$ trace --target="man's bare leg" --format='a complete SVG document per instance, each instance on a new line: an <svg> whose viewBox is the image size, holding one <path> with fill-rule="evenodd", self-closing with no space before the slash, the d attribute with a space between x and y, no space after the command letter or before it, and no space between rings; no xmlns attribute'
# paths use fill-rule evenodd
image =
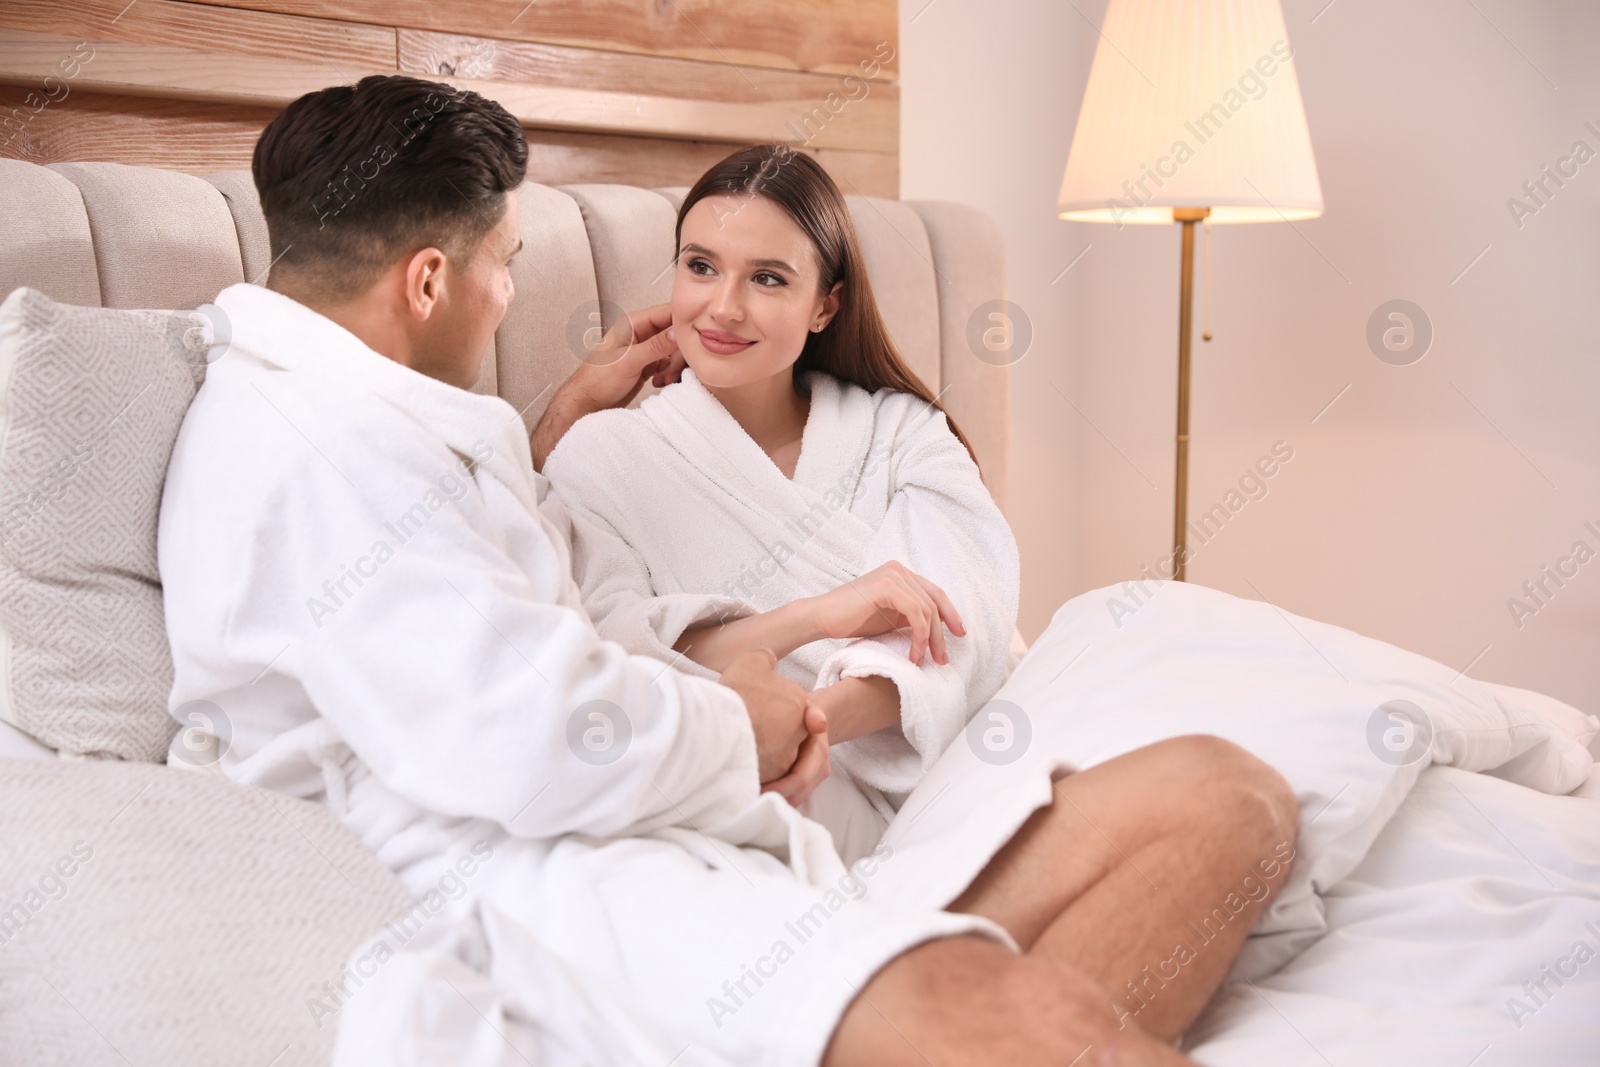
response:
<svg viewBox="0 0 1600 1067"><path fill-rule="evenodd" d="M1180 1065L1189 1062L1159 1042L1176 1040L1210 999L1268 897L1254 886L1281 887L1298 825L1298 807L1282 777L1232 744L1210 737L1182 737L1159 743L1055 782L1055 802L1035 814L949 909L986 915L1004 926L1025 950L1023 957L976 938L946 938L901 955L880 970L844 1014L827 1051L826 1067L928 1062L919 1046L932 1046L940 1067L983 1063L1070 1064L1087 1049L1082 1067L1094 1064ZM1129 1026L1127 1014L1140 1004L1125 991L1130 980L1143 990L1144 1005ZM1170 963L1180 940L1194 947L1191 959ZM1118 1012L1110 997L1121 990L1129 1005ZM1203 923L1219 906L1229 921Z"/></svg>
<svg viewBox="0 0 1600 1067"><path fill-rule="evenodd" d="M878 972L851 1004L833 1035L823 1067L994 1067L1194 1067L1188 1059L1133 1026L1119 1028L1101 987L1073 967L1043 956L1020 955L987 938L960 936L929 941L900 955Z"/></svg>
<svg viewBox="0 0 1600 1067"><path fill-rule="evenodd" d="M1172 1042L1187 1030L1219 986L1256 918L1285 879L1298 829L1298 806L1291 790L1277 772L1231 743L1214 737L1191 736L1162 741L1054 782L1055 802L1035 813L948 910L982 914L1004 925L1026 952L1068 962L1097 982L1146 1032Z"/></svg>

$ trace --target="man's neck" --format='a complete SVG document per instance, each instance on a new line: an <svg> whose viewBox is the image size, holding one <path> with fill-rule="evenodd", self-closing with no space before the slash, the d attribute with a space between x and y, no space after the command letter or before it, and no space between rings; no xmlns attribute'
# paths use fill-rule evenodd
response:
<svg viewBox="0 0 1600 1067"><path fill-rule="evenodd" d="M355 298L342 302L332 303L318 297L309 288L289 279L270 278L266 287L299 303L344 328L375 352L403 365L409 365L413 354L411 339L402 327L397 309L389 307L381 293L383 286L375 286Z"/></svg>

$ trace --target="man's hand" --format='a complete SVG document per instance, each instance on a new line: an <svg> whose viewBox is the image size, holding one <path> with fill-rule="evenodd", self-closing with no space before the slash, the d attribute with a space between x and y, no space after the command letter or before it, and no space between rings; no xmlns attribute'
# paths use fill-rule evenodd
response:
<svg viewBox="0 0 1600 1067"><path fill-rule="evenodd" d="M628 405L649 380L658 388L678 381L686 363L676 345L669 303L625 314L604 335L600 343L587 352L578 367L558 389L530 438L534 469L541 471L546 458L576 421L591 412Z"/></svg>
<svg viewBox="0 0 1600 1067"><path fill-rule="evenodd" d="M770 649L757 648L738 656L720 676L721 683L734 690L743 700L753 728L757 748L760 782L767 783L783 777L797 762L802 744L812 735L807 726L808 695L802 687L775 672L777 658ZM813 711L812 722L822 719L820 726L825 732L826 724L819 709Z"/></svg>
<svg viewBox="0 0 1600 1067"><path fill-rule="evenodd" d="M798 807L831 772L828 719L819 705L812 703L806 709L805 720L808 736L801 743L796 761L790 770L780 778L764 783L761 792L774 791L785 797L791 805Z"/></svg>

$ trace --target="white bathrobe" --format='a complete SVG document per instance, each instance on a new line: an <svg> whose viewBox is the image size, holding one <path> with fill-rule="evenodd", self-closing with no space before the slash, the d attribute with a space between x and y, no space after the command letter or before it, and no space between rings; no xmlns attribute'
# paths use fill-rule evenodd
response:
<svg viewBox="0 0 1600 1067"><path fill-rule="evenodd" d="M709 677L715 675L672 649L690 623L709 617L735 618L828 591L894 559L944 588L965 623L966 636L949 635L950 664L910 661L908 630L866 639L813 641L784 658L779 670L810 689L859 675L892 678L901 698L901 726L832 746L836 773L803 810L829 825L846 859L870 850L902 801L1006 679L1008 648L1016 622L1020 578L1017 543L975 466L939 410L911 394L887 389L872 392L821 373L804 376L811 400L793 479L786 477L691 371L635 409L602 411L578 421L550 456L543 469L572 516L574 563L587 609L602 634L630 649Z"/></svg>
<svg viewBox="0 0 1600 1067"><path fill-rule="evenodd" d="M632 1063L708 1063L813 1064L854 993L892 956L932 936L973 931L1010 942L992 922L925 909L880 907L862 898L885 853L847 871L825 830L759 787L751 723L734 692L603 640L586 616L570 571L568 519L532 466L520 417L505 401L451 387L382 357L337 324L280 294L240 283L216 298L232 325L232 347L212 366L175 442L160 516L159 556L175 670L171 709L184 726L203 726L219 739L221 771L242 782L323 802L402 878L422 909L386 931L306 1005L319 1024L340 1025L340 1063L433 1062L496 1065L510 1056L501 1034L521 1035L520 1054L533 1062Z"/></svg>

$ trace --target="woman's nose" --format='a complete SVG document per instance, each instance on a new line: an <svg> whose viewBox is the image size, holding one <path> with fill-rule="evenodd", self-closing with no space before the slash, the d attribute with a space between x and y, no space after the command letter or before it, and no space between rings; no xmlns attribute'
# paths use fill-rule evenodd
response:
<svg viewBox="0 0 1600 1067"><path fill-rule="evenodd" d="M736 284L724 280L716 286L709 307L712 317L721 321L740 321L743 317L742 301Z"/></svg>

